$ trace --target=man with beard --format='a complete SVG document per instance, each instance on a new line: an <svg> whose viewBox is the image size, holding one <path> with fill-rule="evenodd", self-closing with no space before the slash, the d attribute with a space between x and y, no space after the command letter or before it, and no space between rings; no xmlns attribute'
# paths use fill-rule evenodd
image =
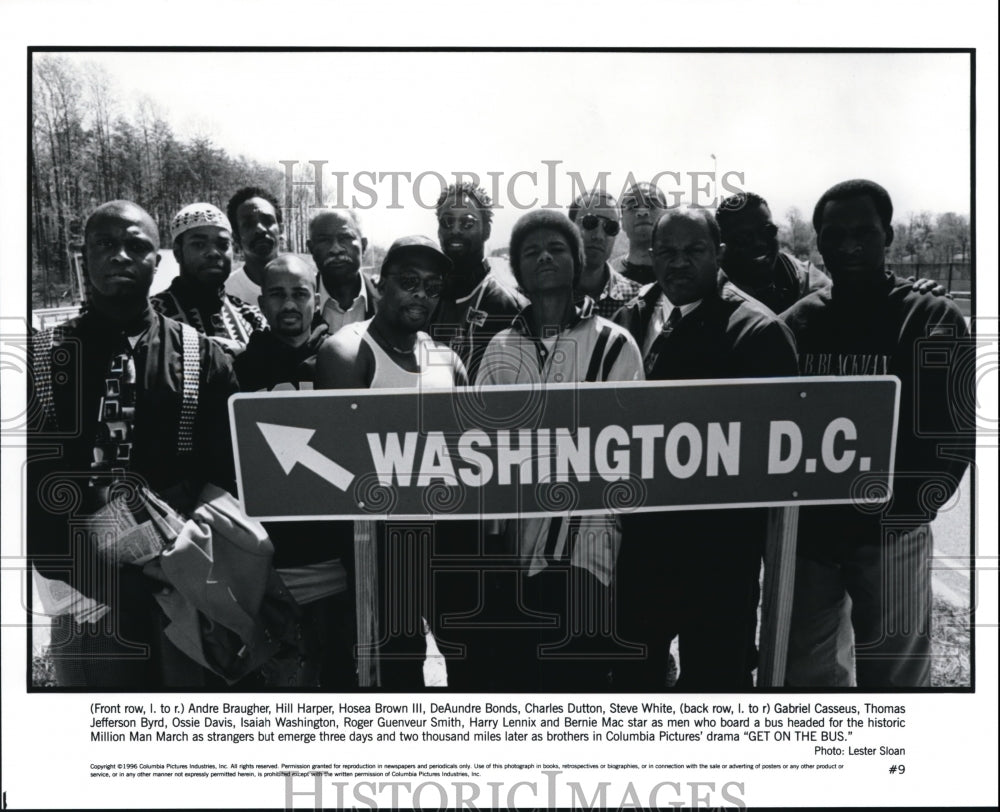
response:
<svg viewBox="0 0 1000 812"><path fill-rule="evenodd" d="M799 369L802 375L896 375L901 381L892 500L881 509L856 505L803 507L800 512L796 582L788 655L787 684L799 687L857 687L876 690L929 686L931 667L931 560L933 545L930 524L958 487L974 446L975 357L966 322L957 306L947 298L919 294L912 282L898 279L885 268L885 254L893 239L891 198L884 188L870 180L848 180L828 189L816 204L813 220L818 245L834 284L801 300L782 316L795 335L799 349Z"/></svg>
<svg viewBox="0 0 1000 812"><path fill-rule="evenodd" d="M302 521L264 523L274 546L274 565L302 611L302 624L310 670L318 670L318 686L333 691L356 687L353 651L354 644L352 594L353 522ZM269 262L265 268L258 304L270 328L253 334L245 351L237 357L233 365L242 391L312 390L318 349L328 335L328 326L317 315L316 275L310 264L288 253Z"/></svg>
<svg viewBox="0 0 1000 812"><path fill-rule="evenodd" d="M638 293L640 285L626 278L610 267L607 260L620 229L617 204L614 198L605 192L596 189L577 198L569 208L569 218L577 226L583 240L584 254L584 266L577 285L577 295L587 295L593 300L596 314L605 318L612 318L618 310Z"/></svg>
<svg viewBox="0 0 1000 812"><path fill-rule="evenodd" d="M227 215L236 245L242 252L245 264L226 280L226 293L244 302L256 302L259 296L264 269L269 262L279 255L282 219L281 208L276 198L268 191L260 187L243 187L233 195L227 205Z"/></svg>
<svg viewBox="0 0 1000 812"><path fill-rule="evenodd" d="M320 291L321 314L331 333L335 333L347 324L368 320L374 315L379 295L370 279L360 271L362 257L367 247L367 240L362 234L358 214L352 209L345 211L325 211L318 214L310 221L307 245L319 272L321 284Z"/></svg>
<svg viewBox="0 0 1000 812"><path fill-rule="evenodd" d="M120 487L139 482L179 509L185 509L207 481L233 492L235 488L227 403L237 387L229 360L214 342L151 309L148 294L159 259L157 227L147 212L130 201L112 201L97 208L85 222L83 261L86 298L82 315L36 336L33 346L34 394L42 424L31 437L32 447L48 452L29 463L28 526L29 553L38 572L60 583L58 591L70 597L53 622L52 645L59 685L147 690L169 685L204 686L205 675L163 636L164 617L153 596L163 585L144 576L141 558L131 545L106 546L108 519L98 530L81 530L107 511Z"/></svg>
<svg viewBox="0 0 1000 812"><path fill-rule="evenodd" d="M266 323L256 306L232 297L225 292L224 285L231 272L233 256L232 238L229 222L222 211L208 203L194 203L180 210L172 219L171 228L174 255L181 270L168 289L152 297L150 302L157 311L178 321L189 324L198 331L214 339L233 355L238 354L246 345L253 331L263 329Z"/></svg>
<svg viewBox="0 0 1000 812"><path fill-rule="evenodd" d="M347 325L320 347L316 373L316 388L369 388L446 389L467 384L467 375L460 359L448 348L435 342L423 329L445 286L445 278L452 264L429 237L411 236L396 239L385 256L378 281L381 304L372 319ZM437 542L438 528L391 522L376 523L378 566L378 619L381 632L378 643L381 687L390 690L415 690L424 687L423 665L426 654L423 617L437 634L442 609L434 600L435 583L430 572L431 541ZM449 664L449 686L454 682Z"/></svg>
<svg viewBox="0 0 1000 812"><path fill-rule="evenodd" d="M652 184L643 182L632 185L623 196L620 204L621 208L622 224L629 241L629 250L627 254L613 261L611 267L628 279L642 286L655 281L653 274L649 251L652 230L657 220L668 207L667 201L662 191Z"/></svg>
<svg viewBox="0 0 1000 812"><path fill-rule="evenodd" d="M485 244L491 233L492 201L485 191L468 183L448 186L437 200L438 236L441 247L453 267L447 272L445 288L430 323L430 333L435 339L449 344L462 360L471 378L475 379L482 353L494 335L508 325L526 303L517 293L506 288L491 271L489 262L485 257Z"/></svg>
<svg viewBox="0 0 1000 812"><path fill-rule="evenodd" d="M752 192L742 192L723 199L717 208L716 217L726 249L721 261L722 268L729 281L776 313L782 313L810 292L830 287L830 278L809 262L803 262L778 248L778 232L766 200Z"/></svg>
<svg viewBox="0 0 1000 812"><path fill-rule="evenodd" d="M649 653L645 661L621 664L615 671L616 689L662 691L668 668L669 643L674 635L679 635L680 673L677 690L743 690L751 687L760 561L765 544L766 509L726 509L633 514L623 517L623 542L620 567L621 629L626 641L645 644ZM797 374L795 345L790 332L774 314L730 285L720 289L718 261L723 248L716 219L705 209L671 210L662 215L653 230L651 252L656 282L619 312L615 321L627 327L643 350L647 380L711 379L792 376Z"/></svg>

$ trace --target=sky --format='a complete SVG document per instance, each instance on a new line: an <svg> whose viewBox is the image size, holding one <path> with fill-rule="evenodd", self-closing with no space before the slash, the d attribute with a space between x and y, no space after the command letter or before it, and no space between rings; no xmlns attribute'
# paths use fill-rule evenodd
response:
<svg viewBox="0 0 1000 812"><path fill-rule="evenodd" d="M580 184L589 188L606 172L606 187L617 195L630 176L644 181L660 173L660 185L672 200L709 204L729 187L754 190L768 199L779 220L794 205L808 217L815 199L831 184L850 177L869 177L888 188L898 211L970 212L969 61L967 54L565 53L163 53L87 52L64 54L68 60L102 64L113 83L118 110L132 117L141 99L150 98L180 137L207 136L233 155L242 154L284 171L281 161L294 161L295 180L310 180L312 161L323 161L323 192L328 204L340 188L360 206L366 235L384 245L400 234L436 231L432 210L442 176L450 183L455 173L476 173L498 204L491 247L505 245L515 219L533 203L567 206Z"/></svg>

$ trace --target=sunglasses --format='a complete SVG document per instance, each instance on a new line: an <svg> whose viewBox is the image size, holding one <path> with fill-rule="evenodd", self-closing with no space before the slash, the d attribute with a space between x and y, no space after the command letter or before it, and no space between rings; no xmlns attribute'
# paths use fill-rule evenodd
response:
<svg viewBox="0 0 1000 812"><path fill-rule="evenodd" d="M581 224L584 230L594 230L600 223L605 234L609 236L614 236L618 234L620 230L620 224L616 221L590 214L586 214L581 220Z"/></svg>
<svg viewBox="0 0 1000 812"><path fill-rule="evenodd" d="M428 297L435 298L440 296L444 288L444 281L439 277L424 279L418 274L415 273L385 274L385 278L393 279L400 288L406 292L410 293L414 293L422 287Z"/></svg>
<svg viewBox="0 0 1000 812"><path fill-rule="evenodd" d="M766 241L773 240L778 234L778 227L772 223L768 223L757 229L742 230L729 233L724 241L728 244L740 247L753 247L760 238Z"/></svg>

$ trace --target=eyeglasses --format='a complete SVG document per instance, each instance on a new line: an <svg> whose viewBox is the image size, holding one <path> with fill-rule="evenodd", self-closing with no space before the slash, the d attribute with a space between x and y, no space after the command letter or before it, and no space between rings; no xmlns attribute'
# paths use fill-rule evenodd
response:
<svg viewBox="0 0 1000 812"><path fill-rule="evenodd" d="M403 273L397 274L385 274L383 278L388 278L393 279L400 288L406 292L410 293L414 293L422 287L428 297L435 298L440 296L444 288L444 281L439 277L434 277L423 279L419 274L413 273Z"/></svg>
<svg viewBox="0 0 1000 812"><path fill-rule="evenodd" d="M581 220L581 224L584 230L594 230L600 223L605 234L609 236L614 236L618 234L620 230L620 224L616 221L595 215L587 214Z"/></svg>

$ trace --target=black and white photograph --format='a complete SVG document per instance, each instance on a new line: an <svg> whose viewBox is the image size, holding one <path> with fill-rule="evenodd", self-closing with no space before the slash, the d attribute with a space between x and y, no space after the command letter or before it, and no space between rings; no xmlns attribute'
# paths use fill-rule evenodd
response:
<svg viewBox="0 0 1000 812"><path fill-rule="evenodd" d="M136 807L135 793L171 786L160 803L188 807L201 786L232 778L207 805L438 805L379 793L374 776L433 776L445 806L463 802L462 780L477 790L474 805L814 806L800 794L823 768L836 804L866 800L849 782L878 778L877 805L927 802L939 719L953 712L964 738L995 702L995 366L995 279L975 270L996 229L977 201L977 174L996 152L977 135L977 90L995 82L996 66L971 47L613 47L367 43L195 46L185 39L117 46L94 31L87 44L38 38L23 43L25 120L8 159L22 173L6 194L23 227L4 236L4 487L4 694L47 709L61 748L77 746L76 802L56 788L40 806ZM991 763L996 735L973 760L962 745L946 761ZM11 745L40 737L4 724L4 761ZM955 797L982 803L991 791L983 786ZM513 796L520 779L549 790Z"/></svg>

